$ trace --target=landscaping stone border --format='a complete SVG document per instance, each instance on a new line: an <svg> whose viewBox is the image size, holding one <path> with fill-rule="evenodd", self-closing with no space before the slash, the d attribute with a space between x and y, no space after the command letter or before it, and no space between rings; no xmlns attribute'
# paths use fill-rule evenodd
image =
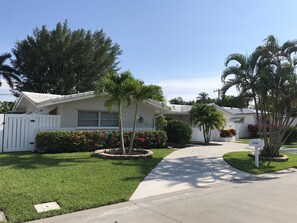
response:
<svg viewBox="0 0 297 223"><path fill-rule="evenodd" d="M151 159L153 155L153 152L149 150L143 149L135 149L131 150L134 152L138 152L141 154L112 154L107 152L116 150L114 149L101 149L95 151L95 156L99 157L100 158L106 159L123 160L132 160L147 159Z"/></svg>
<svg viewBox="0 0 297 223"><path fill-rule="evenodd" d="M262 160L268 161L281 162L287 162L289 159L290 158L286 155L282 155L278 157L269 157L259 156L259 159ZM251 152L248 154L249 156L254 158L255 157L255 153L253 152Z"/></svg>

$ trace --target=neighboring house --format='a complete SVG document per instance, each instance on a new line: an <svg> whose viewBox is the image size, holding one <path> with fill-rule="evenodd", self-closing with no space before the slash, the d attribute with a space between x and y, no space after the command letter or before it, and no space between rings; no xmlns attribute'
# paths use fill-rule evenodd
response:
<svg viewBox="0 0 297 223"><path fill-rule="evenodd" d="M244 108L243 109L226 107L221 107L215 104L211 104L219 111L223 113L226 120L226 124L225 128L232 128L236 129L237 133L236 138L243 138L249 136L248 129L248 124L256 124L256 114L255 110ZM190 117L189 113L192 107L191 105L169 105L170 109L171 110L165 111L165 116L169 119L180 120L185 122L191 125ZM201 131L197 128L193 127L192 141L203 141L203 135ZM219 131L213 130L211 140L219 140Z"/></svg>
<svg viewBox="0 0 297 223"><path fill-rule="evenodd" d="M105 105L106 97L96 97L93 91L69 95L62 95L46 94L27 92L22 92L14 107L13 112L30 114L35 113L47 115L61 115L61 128L90 129L116 129L118 126L118 111L117 106L114 106L113 112L109 112ZM144 129L154 129L156 117L164 111L164 109L160 103L155 101L150 101L141 104L138 113L137 128ZM135 105L132 100L132 104L123 110L123 124L124 128L132 128L133 125Z"/></svg>

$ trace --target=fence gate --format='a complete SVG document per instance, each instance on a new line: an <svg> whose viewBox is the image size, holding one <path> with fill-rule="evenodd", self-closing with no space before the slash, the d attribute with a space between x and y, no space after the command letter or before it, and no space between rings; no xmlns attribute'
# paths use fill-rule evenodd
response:
<svg viewBox="0 0 297 223"><path fill-rule="evenodd" d="M4 120L3 124L0 128L0 135L2 127L2 139L2 152L28 151L34 151L35 147L35 137L40 128L55 128L60 127L60 116L56 115L41 115L33 114L29 115L23 114L4 114ZM0 120L1 122L1 115Z"/></svg>

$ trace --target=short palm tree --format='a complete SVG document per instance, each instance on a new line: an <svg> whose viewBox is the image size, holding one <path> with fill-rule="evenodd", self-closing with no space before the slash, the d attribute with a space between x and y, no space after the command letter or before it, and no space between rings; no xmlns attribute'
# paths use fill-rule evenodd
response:
<svg viewBox="0 0 297 223"><path fill-rule="evenodd" d="M164 96L163 95L162 88L156 85L145 85L143 81L137 80L136 79L134 86L135 88L132 94L132 97L135 101L135 105L134 120L132 133L130 143L129 149L129 153L130 153L133 147L134 140L135 136L136 124L138 111L140 104L144 102L148 102L150 100L154 100L160 102L164 102L165 100Z"/></svg>
<svg viewBox="0 0 297 223"><path fill-rule="evenodd" d="M5 61L11 58L11 54L7 53L0 55L0 74L6 81L10 87L11 88L13 88L15 82L19 82L21 81L20 79L17 71L8 65L5 64Z"/></svg>
<svg viewBox="0 0 297 223"><path fill-rule="evenodd" d="M198 97L196 98L197 102L204 103L208 103L210 98L209 97L208 93L204 92L200 92Z"/></svg>
<svg viewBox="0 0 297 223"><path fill-rule="evenodd" d="M119 74L115 73L109 73L101 78L99 80L96 86L95 90L95 94L100 97L101 96L107 96L107 99L105 103L106 107L111 111L112 111L115 104L118 108L118 113L119 127L120 137L121 149L124 155L126 152L124 142L123 128L123 124L122 115L123 107L127 106L130 102L130 97L131 93L134 89L135 80L130 72L127 71Z"/></svg>
<svg viewBox="0 0 297 223"><path fill-rule="evenodd" d="M202 131L203 132L204 140L206 144L210 142L211 134L211 130L216 128L216 129L220 130L225 124L225 119L222 113L216 110L214 106L201 103L198 103L194 105L190 111L190 115L192 124L199 127Z"/></svg>

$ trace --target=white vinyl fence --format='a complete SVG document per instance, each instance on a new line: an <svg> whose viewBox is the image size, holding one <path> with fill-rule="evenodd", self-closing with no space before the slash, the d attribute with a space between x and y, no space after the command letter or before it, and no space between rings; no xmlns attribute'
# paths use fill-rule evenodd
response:
<svg viewBox="0 0 297 223"><path fill-rule="evenodd" d="M5 152L28 151L34 151L35 147L35 137L38 131L43 128L56 128L60 127L60 119L61 119L59 115L47 115L29 114L31 115L25 114L0 114L0 145L1 147L0 152Z"/></svg>

